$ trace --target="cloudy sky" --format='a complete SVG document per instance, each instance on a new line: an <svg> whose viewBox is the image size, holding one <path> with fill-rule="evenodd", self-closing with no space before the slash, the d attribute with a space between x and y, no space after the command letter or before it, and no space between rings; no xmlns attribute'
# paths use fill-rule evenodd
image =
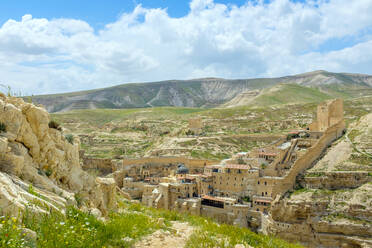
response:
<svg viewBox="0 0 372 248"><path fill-rule="evenodd" d="M350 72L372 74L372 0L326 0L296 1L286 0L258 1L228 0L224 1L202 0L130 0L126 1L112 0L73 1L1 0L0 5L0 83L9 85L16 91L26 94L46 94L105 87L128 82L142 82L172 79L185 79L205 77L241 78L282 76L321 69L336 72Z"/></svg>

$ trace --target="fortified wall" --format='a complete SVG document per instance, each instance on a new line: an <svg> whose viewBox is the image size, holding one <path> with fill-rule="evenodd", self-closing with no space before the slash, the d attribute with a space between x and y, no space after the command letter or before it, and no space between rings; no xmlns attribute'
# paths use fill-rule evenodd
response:
<svg viewBox="0 0 372 248"><path fill-rule="evenodd" d="M183 157L147 157L149 158L129 159L123 159L123 169L129 166L138 165L153 164L158 165L179 164L181 163L185 165L190 171L190 173L203 173L204 169L205 166L217 164L220 162L216 160L190 159Z"/></svg>
<svg viewBox="0 0 372 248"><path fill-rule="evenodd" d="M341 121L326 130L315 145L309 148L305 154L296 160L296 161L290 169L288 173L283 177L277 178L272 185L273 189L273 199L278 194L283 194L289 190L293 189L297 176L301 173L310 168L313 164L321 155L330 144L335 140L342 136L344 132L345 128L345 123L343 119Z"/></svg>

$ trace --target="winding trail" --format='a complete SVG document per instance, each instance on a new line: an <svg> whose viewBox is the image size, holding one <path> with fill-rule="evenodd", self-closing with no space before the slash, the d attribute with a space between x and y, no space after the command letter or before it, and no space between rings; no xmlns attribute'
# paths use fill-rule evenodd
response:
<svg viewBox="0 0 372 248"><path fill-rule="evenodd" d="M171 231L158 230L143 239L134 245L135 248L144 248L148 247L155 248L182 248L185 246L188 239L195 229L187 223L183 222L173 221L172 224Z"/></svg>

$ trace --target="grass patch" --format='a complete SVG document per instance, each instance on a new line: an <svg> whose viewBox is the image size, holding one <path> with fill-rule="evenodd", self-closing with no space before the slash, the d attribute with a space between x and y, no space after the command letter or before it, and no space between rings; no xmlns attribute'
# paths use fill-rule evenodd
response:
<svg viewBox="0 0 372 248"><path fill-rule="evenodd" d="M217 153L215 154L210 151L204 151L194 150L191 152L191 156L194 158L202 159L217 160L221 160L226 159L230 157L230 155L225 153Z"/></svg>
<svg viewBox="0 0 372 248"><path fill-rule="evenodd" d="M190 223L196 226L199 229L193 233L188 241L186 245L187 248L202 248L217 247L222 248L233 247L237 244L241 244L248 245L255 247L275 248L286 247L302 247L301 245L291 244L277 238L254 233L248 229L224 224L219 224L211 220L195 216L191 216L189 219Z"/></svg>
<svg viewBox="0 0 372 248"><path fill-rule="evenodd" d="M72 248L86 248L116 247L121 248L130 247L143 236L149 234L158 229L166 227L158 223L157 219L145 214L136 212L129 212L118 214L111 214L109 220L105 222L99 220L92 215L80 211L74 208L68 208L65 215L55 212L39 217L33 216L26 212L22 220L16 220L10 225L3 225L0 230L0 247L35 247L33 246L28 246L20 232L20 226L23 226L36 232L38 237L36 247L45 248L63 248L67 247ZM13 239L9 244L9 238ZM9 236L1 235L7 233ZM9 223L7 221L1 223Z"/></svg>
<svg viewBox="0 0 372 248"><path fill-rule="evenodd" d="M282 240L272 237L254 233L247 229L223 224L219 224L209 219L165 210L148 208L140 204L131 203L124 200L118 202L120 209L124 211L120 213L111 213L107 221L103 222L92 215L73 208L68 208L65 215L55 212L51 212L47 215L37 216L32 215L26 210L21 220L13 219L2 217L2 226L0 229L0 247L21 248L25 247L58 248L101 248L103 247L120 248L132 247L135 243L143 237L160 229L169 230L170 225L170 221L180 221L187 222L195 227L195 232L188 241L186 247L233 247L237 244L247 244L256 247L266 247L271 248L284 247L303 247L298 245L290 244ZM20 227L24 227L37 232L37 239L36 244L30 245L21 234ZM164 222L158 220L163 217Z"/></svg>
<svg viewBox="0 0 372 248"><path fill-rule="evenodd" d="M323 172L309 172L311 173L307 173L306 172L305 177L321 177L325 175Z"/></svg>
<svg viewBox="0 0 372 248"><path fill-rule="evenodd" d="M309 192L313 192L313 190L306 188L301 188L299 189L298 189L294 191L293 191L292 195L297 195L303 193Z"/></svg>

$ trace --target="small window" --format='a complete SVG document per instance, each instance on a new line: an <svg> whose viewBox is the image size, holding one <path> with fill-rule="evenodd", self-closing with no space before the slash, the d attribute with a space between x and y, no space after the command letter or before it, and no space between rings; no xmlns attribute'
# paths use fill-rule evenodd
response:
<svg viewBox="0 0 372 248"><path fill-rule="evenodd" d="M265 180L264 184L267 185L267 182Z"/></svg>
<svg viewBox="0 0 372 248"><path fill-rule="evenodd" d="M259 180L258 183L259 184L260 184Z"/></svg>

